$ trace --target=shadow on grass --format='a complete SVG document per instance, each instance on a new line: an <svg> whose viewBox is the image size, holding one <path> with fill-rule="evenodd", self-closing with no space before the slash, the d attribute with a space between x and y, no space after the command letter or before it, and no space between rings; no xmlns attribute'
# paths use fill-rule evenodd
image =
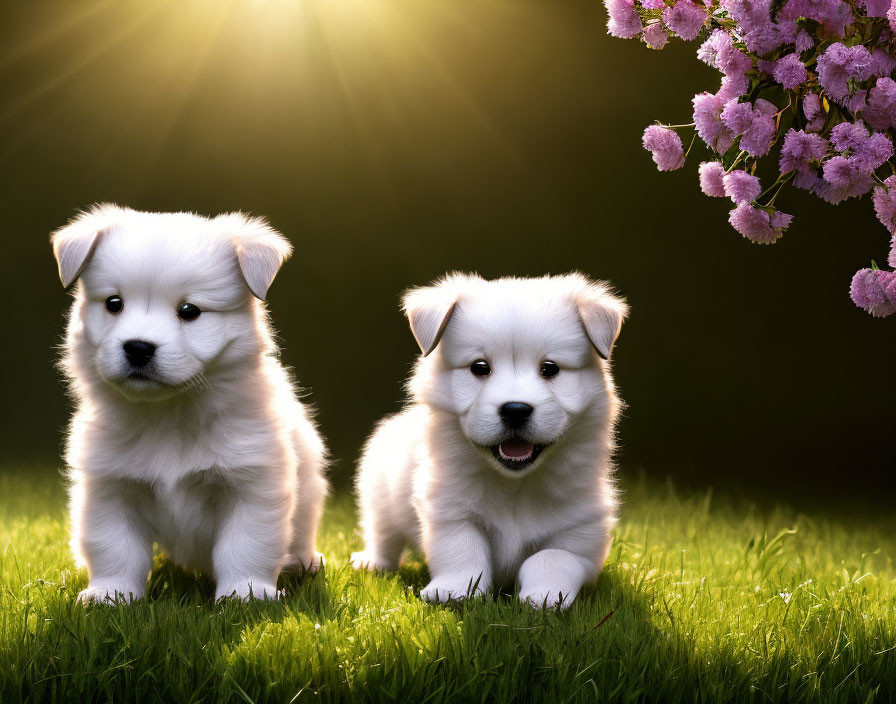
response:
<svg viewBox="0 0 896 704"><path fill-rule="evenodd" d="M5 653L0 671L0 702L43 701L78 702L135 700L165 702L215 699L221 687L222 651L241 642L247 632L260 625L281 623L302 615L313 622L325 619L331 599L326 573L283 576L284 599L271 601L228 599L215 601L213 579L183 569L166 559L157 557L148 583L146 597L129 604L78 604L76 594L87 584L82 571L67 584L39 585L29 591L23 623L4 624L0 651Z"/></svg>
<svg viewBox="0 0 896 704"><path fill-rule="evenodd" d="M644 589L614 565L609 565L596 584L586 587L571 607L561 612L532 610L507 591L474 601L425 606L425 610L454 614L460 634L456 643L444 643L430 651L430 667L417 666L425 680L403 670L394 680L377 671L375 679L334 684L334 679L321 674L314 682L315 692L335 701L389 700L399 692L408 701L521 701L580 702L595 701L701 701L842 702L890 700L895 696L892 664L884 659L887 653L849 642L859 632L857 623L850 636L843 615L829 636L807 630L805 638L818 640L809 658L768 631L765 641L758 631L753 643L741 650L731 641L708 639L688 630L693 626L679 622L662 592ZM416 592L429 581L425 564L414 560L402 566L398 579ZM881 625L879 643L896 643L896 634ZM760 647L760 658L747 657L747 648ZM243 671L245 686L255 685L250 673ZM767 626L753 619L749 629Z"/></svg>
<svg viewBox="0 0 896 704"><path fill-rule="evenodd" d="M149 602L159 602L165 600L170 600L180 603L186 602L211 607L215 606L215 581L207 574L182 568L164 556L157 556L148 581L145 599ZM327 569L325 568L318 572L288 571L279 574L277 586L283 599L257 603L261 606L270 607L272 615L288 599L290 603L301 605L300 611L313 615L321 615L325 613L326 606L330 599Z"/></svg>

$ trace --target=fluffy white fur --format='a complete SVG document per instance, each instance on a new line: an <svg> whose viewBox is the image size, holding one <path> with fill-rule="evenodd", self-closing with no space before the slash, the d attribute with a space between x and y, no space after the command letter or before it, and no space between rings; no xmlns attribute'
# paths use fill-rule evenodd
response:
<svg viewBox="0 0 896 704"><path fill-rule="evenodd" d="M596 579L609 551L616 504L611 459L614 446L614 426L620 405L606 361L628 308L604 286L577 274L533 279L510 278L488 281L474 275L453 274L431 286L406 293L403 306L422 352L409 383L410 400L405 410L381 421L365 447L356 484L365 549L351 557L355 568L396 569L407 544L421 548L428 562L432 582L421 591L422 599L439 602L466 597L517 580L520 598L537 607L569 606L584 583ZM545 448L528 466L507 468L494 455L512 435ZM510 401L528 403L535 409L523 428L512 432L499 416L499 408ZM485 359L492 369L487 377L472 374L471 363ZM540 366L548 359L561 367L553 378L543 378Z"/></svg>
<svg viewBox="0 0 896 704"><path fill-rule="evenodd" d="M317 569L322 562L315 548L316 532L326 492L323 443L306 409L298 401L288 374L280 363L262 298L292 247L263 221L234 213L210 219L186 213L158 214L105 205L85 212L51 236L63 285L75 287L62 364L76 405L68 436L66 457L71 479L72 548L89 573L89 586L78 595L83 601L142 597L150 568L154 540L178 564L214 574L217 596L274 597L278 573L286 568ZM136 339L157 344L155 355L146 367L136 371L123 352L123 342ZM189 323L177 317L177 309L188 302L203 311ZM109 312L105 300L118 295L124 303L120 313Z"/></svg>

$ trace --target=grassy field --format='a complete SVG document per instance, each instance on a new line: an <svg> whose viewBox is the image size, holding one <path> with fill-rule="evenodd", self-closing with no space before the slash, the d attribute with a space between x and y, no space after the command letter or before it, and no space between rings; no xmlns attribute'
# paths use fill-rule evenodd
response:
<svg viewBox="0 0 896 704"><path fill-rule="evenodd" d="M356 574L346 567L347 555L358 546L351 500L339 495L329 503L320 547L330 559L326 573L291 586L283 603L212 603L212 583L157 560L147 599L129 606L80 606L73 598L86 583L86 573L75 569L68 553L61 479L48 472L17 470L0 477L0 701L234 701L491 701L886 701L896 698L896 522L869 518L844 520L798 514L785 508L762 509L702 494L682 496L668 486L640 481L626 487L625 506L611 556L601 578L565 613L537 613L506 595L472 604L443 607L422 604L414 595L427 578L425 565L411 561L395 576Z"/></svg>

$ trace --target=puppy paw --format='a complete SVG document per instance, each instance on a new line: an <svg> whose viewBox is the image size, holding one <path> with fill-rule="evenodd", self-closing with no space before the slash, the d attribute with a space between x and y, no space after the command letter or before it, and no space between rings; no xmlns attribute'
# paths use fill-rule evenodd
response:
<svg viewBox="0 0 896 704"><path fill-rule="evenodd" d="M113 605L125 604L142 597L144 593L144 589L138 589L131 585L118 585L111 584L107 585L90 585L79 593L77 599L83 603L101 603Z"/></svg>
<svg viewBox="0 0 896 704"><path fill-rule="evenodd" d="M477 585L474 590L477 578L461 577L454 578L446 577L434 579L420 592L421 600L433 603L445 603L449 601L456 601L484 595L484 590Z"/></svg>
<svg viewBox="0 0 896 704"><path fill-rule="evenodd" d="M394 571L397 567L396 563L384 559L368 551L352 552L351 559L350 559L352 567L356 570L369 570L374 571L378 570L389 571Z"/></svg>
<svg viewBox="0 0 896 704"><path fill-rule="evenodd" d="M576 595L568 595L561 592L546 590L537 590L523 591L519 594L519 600L535 609L565 609L569 607L574 599Z"/></svg>
<svg viewBox="0 0 896 704"><path fill-rule="evenodd" d="M251 599L268 600L275 600L281 598L282 593L278 591L275 585L261 580L247 580L243 581L230 582L217 586L215 597L216 601L225 598L235 598L247 601Z"/></svg>
<svg viewBox="0 0 896 704"><path fill-rule="evenodd" d="M282 572L303 575L307 573L315 573L325 567L325 559L322 553L316 552L310 556L304 557L290 557L282 568Z"/></svg>

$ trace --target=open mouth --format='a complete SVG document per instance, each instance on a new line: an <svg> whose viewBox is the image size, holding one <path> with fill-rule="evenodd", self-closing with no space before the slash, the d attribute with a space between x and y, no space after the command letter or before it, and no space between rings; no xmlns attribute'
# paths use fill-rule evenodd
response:
<svg viewBox="0 0 896 704"><path fill-rule="evenodd" d="M531 465L538 457L546 446L531 443L517 438L513 438L490 448L494 457L504 466L513 471L519 471Z"/></svg>

